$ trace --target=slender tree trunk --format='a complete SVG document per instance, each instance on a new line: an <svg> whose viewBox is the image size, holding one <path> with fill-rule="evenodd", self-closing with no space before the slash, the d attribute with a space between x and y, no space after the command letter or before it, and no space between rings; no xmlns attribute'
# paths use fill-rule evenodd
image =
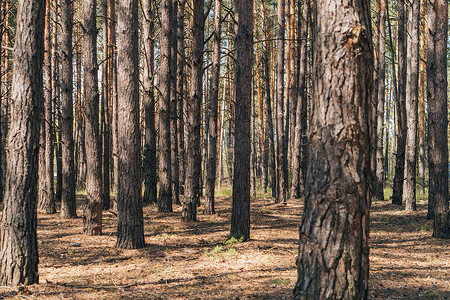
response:
<svg viewBox="0 0 450 300"><path fill-rule="evenodd" d="M397 138L396 165L395 169L392 204L402 205L402 200L404 176L405 158L406 136L407 127L406 110L406 91L407 69L407 47L405 39L407 35L406 28L407 21L406 6L406 0L398 0L398 64L399 68L398 83L397 115L397 127L398 125Z"/></svg>
<svg viewBox="0 0 450 300"><path fill-rule="evenodd" d="M298 269L298 280L294 289L294 299L368 299L369 250L368 246L370 194L372 184L370 164L372 147L370 111L373 77L373 56L370 17L370 0L356 2L340 0L331 4L327 1L314 1L313 88L313 103L309 135L308 168L305 187L305 209L300 230L300 243L297 263Z"/></svg>
<svg viewBox="0 0 450 300"><path fill-rule="evenodd" d="M278 0L278 23L277 46L277 125L277 181L278 185L276 202L286 203L287 199L287 147L285 147L287 140L285 129L286 124L285 123L286 112L284 108L284 70L285 66L284 62L285 56L285 37L284 37L286 29L285 20L285 0Z"/></svg>
<svg viewBox="0 0 450 300"><path fill-rule="evenodd" d="M83 222L83 231L88 235L101 235L102 231L102 203L103 193L101 159L101 149L99 131L99 104L98 81L97 48L96 7L97 0L86 0L83 4L83 10L84 16L83 23L83 27L85 31L83 39L83 48L86 50L83 52L84 66L84 89L86 108L85 129L87 172L86 186L87 196L87 201L84 209Z"/></svg>
<svg viewBox="0 0 450 300"><path fill-rule="evenodd" d="M144 49L143 66L144 70L143 75L143 86L144 90L143 95L144 114L145 124L143 169L144 175L144 190L143 203L157 203L157 174L156 151L155 109L154 84L154 25L155 18L154 13L155 9L153 0L145 0L143 3L143 45Z"/></svg>
<svg viewBox="0 0 450 300"><path fill-rule="evenodd" d="M185 89L184 85L185 83L185 59L184 55L185 51L184 34L184 17L186 0L180 0L178 7L177 30L177 85L176 89L177 93L177 119L178 121L177 125L178 129L177 131L179 166L179 182L180 194L184 194L185 168L185 156L184 133L184 114L187 113L183 110L185 99L184 95Z"/></svg>
<svg viewBox="0 0 450 300"><path fill-rule="evenodd" d="M82 95L82 67L81 60L82 62L81 43L81 27L82 26L78 25L76 35L76 81L77 91L76 95L77 99L76 104L77 102L76 110L77 114L77 138L76 143L77 147L76 156L77 160L76 167L77 165L76 178L76 186L79 188L85 188L86 178L86 158L85 137L84 122L85 102Z"/></svg>
<svg viewBox="0 0 450 300"><path fill-rule="evenodd" d="M230 236L238 238L243 238L244 242L250 239L250 154L251 150L250 139L250 123L252 86L253 46L253 0L234 0L235 10L235 20L237 21L235 42L236 48L235 88L236 94L235 145L234 175L233 180L233 198Z"/></svg>
<svg viewBox="0 0 450 300"><path fill-rule="evenodd" d="M58 0L53 0L53 9L52 46L52 92L53 114L53 139L54 155L52 151L52 165L53 163L53 158L56 157L56 181L54 201L61 203L62 191L62 171L61 126L61 106L59 76L60 76L58 48L58 26L59 28L58 13L59 9ZM54 180L53 170L52 172L52 185Z"/></svg>
<svg viewBox="0 0 450 300"><path fill-rule="evenodd" d="M170 120L170 108L171 70L172 66L171 61L171 28L173 0L162 0L161 5L161 30L160 47L161 51L160 64L160 89L161 97L159 103L159 149L160 153L159 166L159 185L158 212L170 212L172 211L171 160L171 143Z"/></svg>
<svg viewBox="0 0 450 300"><path fill-rule="evenodd" d="M15 46L14 53L14 67L12 91L11 114L11 124L8 142L6 183L5 187L3 216L1 221L0 242L0 282L5 285L33 284L38 282L38 252L36 228L37 224L36 206L38 177L39 132L40 114L43 109L43 93L42 70L44 26L44 0L24 0L18 2L17 7Z"/></svg>
<svg viewBox="0 0 450 300"><path fill-rule="evenodd" d="M425 104L426 76L426 31L426 10L427 6L425 0L422 0L420 10L421 11L420 26L419 30L420 32L420 48L419 71L419 111L418 115L419 121L418 125L419 137L419 186L420 184L419 193L421 195L425 195L425 181L426 165L425 152L426 154L425 145L425 121L426 117Z"/></svg>
<svg viewBox="0 0 450 300"><path fill-rule="evenodd" d="M419 69L419 29L420 7L420 0L412 0L408 6L410 22L409 21L408 40L408 48L410 52L408 56L407 93L406 109L407 115L407 131L406 144L405 179L403 193L403 199L405 200L407 212L416 210L416 175L417 153L417 125L418 103L418 91Z"/></svg>
<svg viewBox="0 0 450 300"><path fill-rule="evenodd" d="M428 19L427 42L428 46L427 59L427 81L428 118L429 184L429 204L431 203L433 210L429 213L434 219L434 226L433 237L450 239L450 220L448 192L448 115L447 92L447 49L448 27L448 8L447 1L443 0L433 0L428 2Z"/></svg>
<svg viewBox="0 0 450 300"><path fill-rule="evenodd" d="M119 123L118 116L119 106L117 90L117 61L116 38L116 0L109 0L108 5L108 19L110 20L109 25L108 37L110 41L109 43L110 49L109 56L111 61L110 66L108 77L110 81L109 87L111 92L110 97L112 104L112 138L113 142L112 145L113 149L112 153L113 165L113 191L117 200L118 190L118 181L119 175L118 170L119 166L118 157L118 135Z"/></svg>
<svg viewBox="0 0 450 300"><path fill-rule="evenodd" d="M73 13L71 0L61 0L61 45L62 75L61 79L62 85L61 94L62 106L61 111L62 115L61 130L62 158L63 162L62 179L61 218L76 218L75 170L74 172L74 149L73 126L73 70L72 33Z"/></svg>
<svg viewBox="0 0 450 300"><path fill-rule="evenodd" d="M118 0L118 33L117 37L118 47L118 94L121 98L118 119L122 121L118 133L119 150L118 154L119 164L118 193L117 197L118 209L117 248L130 249L142 248L145 246L141 192L141 177L139 111L139 68L138 29L138 3L133 0Z"/></svg>
<svg viewBox="0 0 450 300"><path fill-rule="evenodd" d="M208 134L208 148L206 184L206 194L204 206L204 214L215 214L215 208L214 202L215 192L216 171L217 159L217 133L219 93L220 65L220 54L221 32L221 0L215 0L214 9L214 26L213 51L211 77L210 95L208 103L209 126L207 134Z"/></svg>
<svg viewBox="0 0 450 300"><path fill-rule="evenodd" d="M183 222L191 222L196 221L197 204L199 201L200 188L199 187L199 180L201 168L201 119L201 106L203 93L202 88L203 61L204 11L204 2L201 0L193 0L193 25L192 32L193 36L192 47L192 63L191 78L190 103L188 114L188 139L186 140L187 156L185 188L185 196L183 200L182 215Z"/></svg>

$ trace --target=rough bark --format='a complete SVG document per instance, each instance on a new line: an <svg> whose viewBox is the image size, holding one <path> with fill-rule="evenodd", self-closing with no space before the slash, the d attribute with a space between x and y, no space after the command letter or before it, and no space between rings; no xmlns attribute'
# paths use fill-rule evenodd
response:
<svg viewBox="0 0 450 300"><path fill-rule="evenodd" d="M250 239L250 154L251 150L250 139L250 123L252 87L253 45L253 0L234 0L235 9L236 31L235 44L236 48L235 87L236 96L235 133L235 152L233 186L232 197L233 197L230 236L246 241Z"/></svg>
<svg viewBox="0 0 450 300"><path fill-rule="evenodd" d="M117 200L118 190L118 179L119 175L118 166L118 118L118 105L119 107L117 89L117 62L116 39L116 0L108 0L108 19L110 20L109 25L108 37L109 41L109 54L110 60L108 78L110 82L109 86L110 88L110 99L112 103L112 115L111 119L112 125L112 144L113 174L113 191ZM114 203L112 203L113 207Z"/></svg>
<svg viewBox="0 0 450 300"><path fill-rule="evenodd" d="M420 4L420 0L412 0L408 6L408 9L410 22L408 22L408 47L409 51L408 60L407 85L406 89L407 95L406 103L407 121L407 131L405 155L405 178L403 192L403 198L406 204L405 210L412 211L416 210L416 175L417 153L417 132L418 98L419 61L419 26Z"/></svg>
<svg viewBox="0 0 450 300"><path fill-rule="evenodd" d="M76 199L75 188L74 151L73 122L73 74L72 27L73 19L72 4L72 0L61 0L61 55L62 71L61 84L62 82L61 95L62 105L61 110L62 116L61 129L62 159L63 163L62 178L61 218L72 218L76 217Z"/></svg>
<svg viewBox="0 0 450 300"><path fill-rule="evenodd" d="M428 42L427 65L427 76L428 82L427 86L428 114L429 188L429 203L434 204L433 210L434 226L433 237L450 239L450 222L448 182L448 114L447 91L447 49L448 27L448 6L447 1L443 0L428 1L428 25L427 36Z"/></svg>
<svg viewBox="0 0 450 300"><path fill-rule="evenodd" d="M7 166L3 216L1 221L0 242L0 282L5 285L33 284L38 282L38 252L36 228L37 222L36 207L38 175L39 128L40 114L43 109L43 88L42 75L44 12L44 0L24 0L17 3L16 31L14 57L14 66L11 109L11 124L8 139Z"/></svg>
<svg viewBox="0 0 450 300"><path fill-rule="evenodd" d="M118 132L118 140L119 146L118 151L119 169L117 203L118 207L117 248L130 249L142 248L145 246L141 192L141 176L139 110L139 79L138 18L138 3L133 0L118 0L118 7L117 39L118 53L118 94L120 98L118 117L121 122Z"/></svg>
<svg viewBox="0 0 450 300"><path fill-rule="evenodd" d="M369 253L368 237L369 231L369 211L372 185L370 163L372 146L370 111L373 77L373 57L370 18L370 1L353 1L342 0L333 2L315 1L313 56L313 97L308 135L309 148L308 167L305 187L305 208L300 233L300 243L297 263L298 269L298 279L294 291L294 299L368 299Z"/></svg>
<svg viewBox="0 0 450 300"><path fill-rule="evenodd" d="M201 119L201 107L203 92L202 82L203 68L203 47L204 43L203 39L204 33L204 2L201 0L193 0L193 24L192 33L193 37L192 46L192 59L191 82L188 116L188 137L186 141L186 153L187 157L185 187L185 195L183 199L182 218L183 222L192 222L196 221L197 205L199 201L199 180L201 168Z"/></svg>
<svg viewBox="0 0 450 300"><path fill-rule="evenodd" d="M85 114L85 129L86 151L87 173L86 184L87 200L84 208L83 223L83 231L88 235L101 235L102 231L102 203L103 193L101 159L101 148L99 130L99 104L98 81L97 46L96 7L96 0L87 0L83 2L83 14L84 12L83 26L84 30L83 45L84 76Z"/></svg>
<svg viewBox="0 0 450 300"><path fill-rule="evenodd" d="M221 32L221 0L215 0L214 9L214 28L212 65L210 87L210 95L208 103L208 117L209 115L208 142L206 180L206 190L204 208L204 214L215 214L215 209L214 201L215 193L216 169L217 163L217 139L218 129L217 131L218 117L219 89L220 69L220 54Z"/></svg>
<svg viewBox="0 0 450 300"><path fill-rule="evenodd" d="M144 188L143 203L157 203L157 174L156 151L155 109L154 84L154 11L155 9L153 0L145 0L143 3L143 45L144 49L143 66L143 99L145 127L143 157Z"/></svg>
<svg viewBox="0 0 450 300"><path fill-rule="evenodd" d="M172 188L171 183L172 179L171 170L171 145L170 116L171 72L171 23L171 16L173 4L173 0L162 0L161 5L161 20L160 57L160 88L161 97L159 101L159 149L160 153L159 157L159 185L158 212L172 212Z"/></svg>
<svg viewBox="0 0 450 300"><path fill-rule="evenodd" d="M419 173L419 194L424 196L425 192L425 185L426 162L425 156L426 152L425 147L425 121L426 117L425 104L426 76L426 10L427 6L425 0L422 0L420 10L421 11L420 26L419 30L420 32L420 38L419 45L420 49L419 70L419 109L418 116L419 120L418 122L419 148L418 161L419 165L418 169Z"/></svg>
<svg viewBox="0 0 450 300"><path fill-rule="evenodd" d="M177 29L177 86L176 88L178 100L177 112L178 128L177 132L179 164L179 180L180 194L184 194L185 166L185 156L184 133L185 124L184 119L184 113L185 99L184 95L185 91L185 59L184 54L185 54L184 31L184 16L186 0L180 0L178 6Z"/></svg>
<svg viewBox="0 0 450 300"><path fill-rule="evenodd" d="M397 132L396 161L393 189L392 204L402 205L403 186L404 180L405 155L407 124L406 113L406 92L407 70L407 47L405 39L407 35L406 28L407 21L406 6L406 0L399 0L398 3L398 72L398 98L396 102L397 118L397 124L398 128Z"/></svg>

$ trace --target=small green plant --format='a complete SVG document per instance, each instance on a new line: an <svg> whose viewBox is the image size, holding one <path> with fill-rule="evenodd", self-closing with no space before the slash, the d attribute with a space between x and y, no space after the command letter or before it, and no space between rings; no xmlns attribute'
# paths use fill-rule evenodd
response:
<svg viewBox="0 0 450 300"><path fill-rule="evenodd" d="M229 259L237 254L237 253L236 249L232 248L225 250L224 249L221 245L217 245L210 251L208 248L204 249L204 252L205 256L214 258Z"/></svg>
<svg viewBox="0 0 450 300"><path fill-rule="evenodd" d="M229 238L222 243L225 245L232 245L234 244L243 242L244 238L244 237L237 238L233 236L229 236L231 237L227 237Z"/></svg>
<svg viewBox="0 0 450 300"><path fill-rule="evenodd" d="M276 279L272 281L274 282L272 283L279 285L287 285L291 283L290 279Z"/></svg>
<svg viewBox="0 0 450 300"><path fill-rule="evenodd" d="M422 232L428 232L433 230L433 226L429 224L424 224L426 225L419 225L419 230Z"/></svg>

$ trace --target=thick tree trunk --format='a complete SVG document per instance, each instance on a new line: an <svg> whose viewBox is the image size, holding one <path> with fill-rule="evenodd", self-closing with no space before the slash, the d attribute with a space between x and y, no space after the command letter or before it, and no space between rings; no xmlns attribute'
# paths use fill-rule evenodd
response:
<svg viewBox="0 0 450 300"><path fill-rule="evenodd" d="M285 37L284 37L286 29L285 20L285 0L278 0L278 22L277 45L277 102L277 107L276 111L277 119L277 184L278 182L276 202L286 203L287 199L287 155L287 138L285 130L285 120L286 115L284 100L284 70L285 66L284 62L285 56Z"/></svg>
<svg viewBox="0 0 450 300"><path fill-rule="evenodd" d="M45 49L44 56L45 78L45 106L43 124L41 128L45 133L42 135L43 147L41 151L44 151L41 157L43 160L41 165L44 169L39 176L43 176L40 181L40 196L38 208L50 214L56 213L54 194L53 175L54 163L53 122L52 80L52 69L51 20L51 1L46 1L45 26L44 30L45 38Z"/></svg>
<svg viewBox="0 0 450 300"><path fill-rule="evenodd" d="M172 212L172 187L171 183L172 179L171 170L171 143L170 120L171 68L172 68L171 59L171 19L173 4L173 0L162 0L161 5L161 27L160 50L161 54L160 59L160 89L161 97L159 103L159 149L160 153L159 166L159 185L158 212Z"/></svg>
<svg viewBox="0 0 450 300"><path fill-rule="evenodd" d="M84 16L83 23L83 27L85 31L83 41L84 74L85 116L85 130L86 150L87 172L86 186L87 198L86 204L84 208L83 223L83 231L88 235L101 235L102 231L102 203L103 193L101 159L101 149L99 131L99 101L98 84L97 43L96 10L96 0L86 0L83 4L83 10Z"/></svg>
<svg viewBox="0 0 450 300"><path fill-rule="evenodd" d="M201 134L201 107L203 92L202 82L203 66L203 47L204 43L203 39L204 33L204 2L200 0L193 0L193 25L192 32L193 36L192 47L192 63L191 78L190 101L188 116L188 139L186 140L187 156L185 187L185 195L183 200L182 215L183 222L191 222L196 221L197 204L199 201L200 188L199 187L199 180L201 168L201 147L200 143L201 139L200 132Z"/></svg>
<svg viewBox="0 0 450 300"><path fill-rule="evenodd" d="M119 150L118 154L119 164L118 193L117 197L118 209L117 248L130 249L142 248L145 246L141 192L141 176L139 113L139 82L138 15L138 3L133 0L118 0L118 33L117 37L118 47L118 94L121 98L118 118L122 121L118 133Z"/></svg>
<svg viewBox="0 0 450 300"><path fill-rule="evenodd" d="M405 200L407 212L416 210L416 175L417 153L417 125L418 103L418 90L419 68L419 26L420 4L420 0L412 0L408 6L410 22L408 22L409 26L408 35L408 48L410 52L408 58L407 89L406 87L407 97L406 105L407 119L407 129L405 167L405 179L403 193L403 199Z"/></svg>
<svg viewBox="0 0 450 300"><path fill-rule="evenodd" d="M253 44L253 0L234 0L235 10L235 20L237 21L235 42L236 48L235 89L236 93L235 146L234 176L233 179L233 198L230 236L246 241L250 239L250 154L251 150L250 139L250 122L252 88Z"/></svg>
<svg viewBox="0 0 450 300"><path fill-rule="evenodd" d="M184 119L184 115L186 112L184 111L185 99L184 95L185 89L185 59L184 54L185 54L184 31L184 16L186 0L180 0L178 6L177 29L177 86L176 88L178 100L177 112L178 128L177 132L179 164L179 182L180 194L184 194L185 168L185 156L184 133L185 124Z"/></svg>
<svg viewBox="0 0 450 300"><path fill-rule="evenodd" d="M434 204L433 209L434 226L433 237L450 239L450 222L448 182L448 113L447 90L447 49L448 27L448 6L447 1L443 0L428 1L428 24L427 37L428 41L427 70L428 127L429 173L429 203Z"/></svg>
<svg viewBox="0 0 450 300"><path fill-rule="evenodd" d="M61 111L62 115L61 130L61 141L63 166L62 176L61 218L72 218L76 217L76 199L75 188L74 151L73 122L73 71L72 32L72 25L73 21L72 0L61 0L61 45L62 75L61 79L62 87L61 92L62 106Z"/></svg>
<svg viewBox="0 0 450 300"><path fill-rule="evenodd" d="M371 182L370 155L372 138L370 136L371 127L370 110L373 79L373 57L370 18L370 1L357 1L340 0L332 3L320 0L315 2L313 58L313 104L309 129L309 147L308 168L305 187L305 209L300 230L300 243L297 263L298 269L298 279L294 291L294 299L368 299L369 253L368 237L369 231L369 215Z"/></svg>
<svg viewBox="0 0 450 300"><path fill-rule="evenodd" d="M207 132L208 136L208 148L206 184L206 190L204 208L204 214L215 214L215 208L214 202L215 192L216 171L217 159L217 136L218 132L217 128L218 118L219 89L220 69L220 54L221 32L221 0L215 0L214 11L214 26L213 51L211 77L210 95L208 103L209 127Z"/></svg>
<svg viewBox="0 0 450 300"><path fill-rule="evenodd" d="M396 165L395 170L392 201L392 204L402 205L405 159L406 135L407 130L406 107L406 91L407 69L407 47L405 39L407 35L406 28L407 21L406 6L406 0L398 0L398 66L399 70L398 79L398 98L396 102L397 107L397 127L398 125L397 136Z"/></svg>
<svg viewBox="0 0 450 300"><path fill-rule="evenodd" d="M13 83L12 87L11 122L8 144L7 170L4 197L4 207L0 235L0 282L5 285L33 284L38 282L38 252L36 228L37 222L36 207L38 176L39 129L40 115L43 109L43 88L42 75L44 12L44 0L24 0L18 2L16 22L17 26L15 39Z"/></svg>
<svg viewBox="0 0 450 300"><path fill-rule="evenodd" d="M154 23L155 19L154 14L155 9L153 0L145 0L143 3L143 45L144 49L143 66L143 86L144 90L143 95L144 117L145 123L144 146L143 157L144 187L143 203L157 203L157 174L156 151L155 109L154 85Z"/></svg>

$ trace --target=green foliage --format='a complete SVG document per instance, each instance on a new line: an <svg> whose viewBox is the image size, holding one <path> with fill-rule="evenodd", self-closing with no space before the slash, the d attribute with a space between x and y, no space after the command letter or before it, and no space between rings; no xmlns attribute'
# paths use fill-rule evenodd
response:
<svg viewBox="0 0 450 300"><path fill-rule="evenodd" d="M274 282L272 283L279 285L287 285L291 283L290 279L276 279L272 281Z"/></svg>
<svg viewBox="0 0 450 300"><path fill-rule="evenodd" d="M233 236L229 236L223 243L225 245L232 245L238 243L242 243L244 241L244 237L237 238Z"/></svg>
<svg viewBox="0 0 450 300"><path fill-rule="evenodd" d="M226 197L231 197L232 195L232 187L230 186L221 186L223 187L218 187L215 193L217 195L215 196Z"/></svg>
<svg viewBox="0 0 450 300"><path fill-rule="evenodd" d="M433 231L433 226L429 224L424 224L426 225L419 225L419 230L422 232L428 232Z"/></svg>
<svg viewBox="0 0 450 300"><path fill-rule="evenodd" d="M226 260L230 259L237 254L237 250L233 248L230 248L226 250L221 245L217 245L210 251L207 247L204 251L205 256L210 257L216 259L224 259Z"/></svg>

